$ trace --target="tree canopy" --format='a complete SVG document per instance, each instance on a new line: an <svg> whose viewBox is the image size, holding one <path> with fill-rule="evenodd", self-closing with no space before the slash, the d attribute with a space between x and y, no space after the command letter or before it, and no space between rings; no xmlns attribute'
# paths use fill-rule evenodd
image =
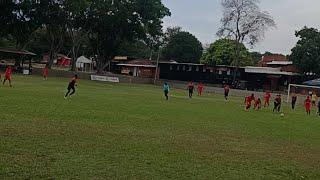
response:
<svg viewBox="0 0 320 180"><path fill-rule="evenodd" d="M235 51L236 47L236 43L234 40L226 39L220 39L211 44L210 46L203 55L201 59L201 63L211 65L235 65L236 56ZM241 66L249 65L253 65L252 58L246 47L242 44L240 46L240 58Z"/></svg>
<svg viewBox="0 0 320 180"><path fill-rule="evenodd" d="M50 63L56 54L68 44L70 53L74 60L78 54L79 44L88 43L85 45L91 47L87 49L92 49L92 53L97 59L98 69L101 71L115 55L116 50L125 42L133 42L142 41L149 47L158 48L162 33L162 19L166 16L170 15L169 9L164 6L161 0L133 0L129 1L123 0L64 0L58 1L54 0L42 1L33 1L23 0L19 1L6 1L0 4L0 24L2 28L0 30L0 43L5 44L8 37L13 37L17 48L25 49L29 42L35 42L41 38L34 37L34 33L46 36L40 40L46 39L48 45L45 49L48 49L50 56ZM90 40L84 42L83 39Z"/></svg>
<svg viewBox="0 0 320 180"><path fill-rule="evenodd" d="M296 32L295 34L299 39L296 45L292 50L292 53L289 58L293 61L293 62L302 72L307 73L311 73L309 72L315 73L319 75L320 73L320 31L316 29L312 28L305 27L301 30Z"/></svg>
<svg viewBox="0 0 320 180"><path fill-rule="evenodd" d="M201 43L195 36L188 32L182 31L178 31L174 33L173 33L171 37L167 37L168 41L163 50L163 58L167 59L168 60L174 60L178 62L187 63L199 63L200 59L202 55L203 48Z"/></svg>

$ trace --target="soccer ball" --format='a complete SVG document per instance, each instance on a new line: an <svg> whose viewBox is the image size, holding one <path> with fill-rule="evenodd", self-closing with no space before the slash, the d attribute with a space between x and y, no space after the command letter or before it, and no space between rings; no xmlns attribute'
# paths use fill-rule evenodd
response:
<svg viewBox="0 0 320 180"><path fill-rule="evenodd" d="M280 116L283 117L286 115L283 113L282 112Z"/></svg>

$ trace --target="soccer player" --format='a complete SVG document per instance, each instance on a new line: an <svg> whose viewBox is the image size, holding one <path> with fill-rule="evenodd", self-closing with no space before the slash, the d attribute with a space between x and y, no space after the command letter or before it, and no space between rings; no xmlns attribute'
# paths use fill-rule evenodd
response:
<svg viewBox="0 0 320 180"><path fill-rule="evenodd" d="M281 94L277 95L274 101L274 107L273 112L276 112L274 111L280 112L281 108L282 98L281 100L281 95L279 95Z"/></svg>
<svg viewBox="0 0 320 180"><path fill-rule="evenodd" d="M74 76L70 82L69 82L67 90L68 90L64 98L67 99L68 95L70 98L74 93L75 95L75 86L77 86L77 83L78 77L79 76L75 75ZM71 91L72 89L72 93Z"/></svg>
<svg viewBox="0 0 320 180"><path fill-rule="evenodd" d="M228 96L229 96L230 89L229 85L225 84L224 88L224 92L225 100L227 101L228 100Z"/></svg>
<svg viewBox="0 0 320 180"><path fill-rule="evenodd" d="M46 65L43 70L43 76L44 80L47 80L48 74L48 70L49 72L48 67L47 65Z"/></svg>
<svg viewBox="0 0 320 180"><path fill-rule="evenodd" d="M5 73L5 77L3 82L3 86L8 79L9 82L10 87L12 87L11 80L12 69L11 66L8 66L6 69Z"/></svg>
<svg viewBox="0 0 320 180"><path fill-rule="evenodd" d="M192 98L194 90L194 83L192 82L191 81L188 85L189 98Z"/></svg>
<svg viewBox="0 0 320 180"><path fill-rule="evenodd" d="M255 99L254 94L251 94L251 96L247 96L245 99L245 106L246 104L245 109L247 111L249 111L250 107L251 109L252 101L256 100Z"/></svg>
<svg viewBox="0 0 320 180"><path fill-rule="evenodd" d="M318 97L317 96L315 92L314 91L311 97L312 102L312 106L316 106L316 102Z"/></svg>
<svg viewBox="0 0 320 180"><path fill-rule="evenodd" d="M259 98L255 100L254 109L257 111L261 109L261 105L262 103L260 98Z"/></svg>
<svg viewBox="0 0 320 180"><path fill-rule="evenodd" d="M164 83L163 89L165 97L166 97L166 100L170 100L169 99L168 95L170 90L170 85L169 87L168 83Z"/></svg>
<svg viewBox="0 0 320 180"><path fill-rule="evenodd" d="M318 114L320 117L320 101L318 101Z"/></svg>
<svg viewBox="0 0 320 180"><path fill-rule="evenodd" d="M204 87L202 83L200 82L197 87L198 95L198 96L202 96L202 94Z"/></svg>
<svg viewBox="0 0 320 180"><path fill-rule="evenodd" d="M297 98L296 94L292 94L292 99L291 97L292 101L291 99L292 110L295 110L296 102L297 102Z"/></svg>
<svg viewBox="0 0 320 180"><path fill-rule="evenodd" d="M271 94L270 92L266 92L264 96L264 107L269 107L270 106L270 102Z"/></svg>
<svg viewBox="0 0 320 180"><path fill-rule="evenodd" d="M312 102L310 96L307 96L307 99L305 101L305 107L307 115L310 115L311 114L311 110Z"/></svg>

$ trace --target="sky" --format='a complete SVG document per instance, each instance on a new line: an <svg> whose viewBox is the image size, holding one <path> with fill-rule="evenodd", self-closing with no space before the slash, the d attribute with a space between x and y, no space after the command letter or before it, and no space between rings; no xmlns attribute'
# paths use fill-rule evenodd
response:
<svg viewBox="0 0 320 180"><path fill-rule="evenodd" d="M266 32L264 39L259 42L252 50L248 45L247 47L252 51L258 51L263 53L267 51L275 53L290 54L297 41L294 31L299 30L305 26L312 27L320 29L320 0L260 0L260 8L264 11L268 11L275 21L277 25L277 27ZM187 31L193 34L204 44L208 44L214 42L217 38L216 33L220 25L220 21L222 14L221 0L162 0L165 5L169 8L172 14L171 17L166 17L164 20L164 28L175 26L179 26L183 28L183 30Z"/></svg>

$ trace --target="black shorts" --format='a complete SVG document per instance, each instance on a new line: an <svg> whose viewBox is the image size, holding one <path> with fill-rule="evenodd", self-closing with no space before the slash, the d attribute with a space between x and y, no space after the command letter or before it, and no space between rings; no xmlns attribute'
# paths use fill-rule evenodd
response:
<svg viewBox="0 0 320 180"><path fill-rule="evenodd" d="M227 97L229 96L229 92L225 92L224 94L226 98Z"/></svg>
<svg viewBox="0 0 320 180"><path fill-rule="evenodd" d="M67 89L69 90L73 89L71 90L75 90L75 86L71 84L69 84Z"/></svg>

